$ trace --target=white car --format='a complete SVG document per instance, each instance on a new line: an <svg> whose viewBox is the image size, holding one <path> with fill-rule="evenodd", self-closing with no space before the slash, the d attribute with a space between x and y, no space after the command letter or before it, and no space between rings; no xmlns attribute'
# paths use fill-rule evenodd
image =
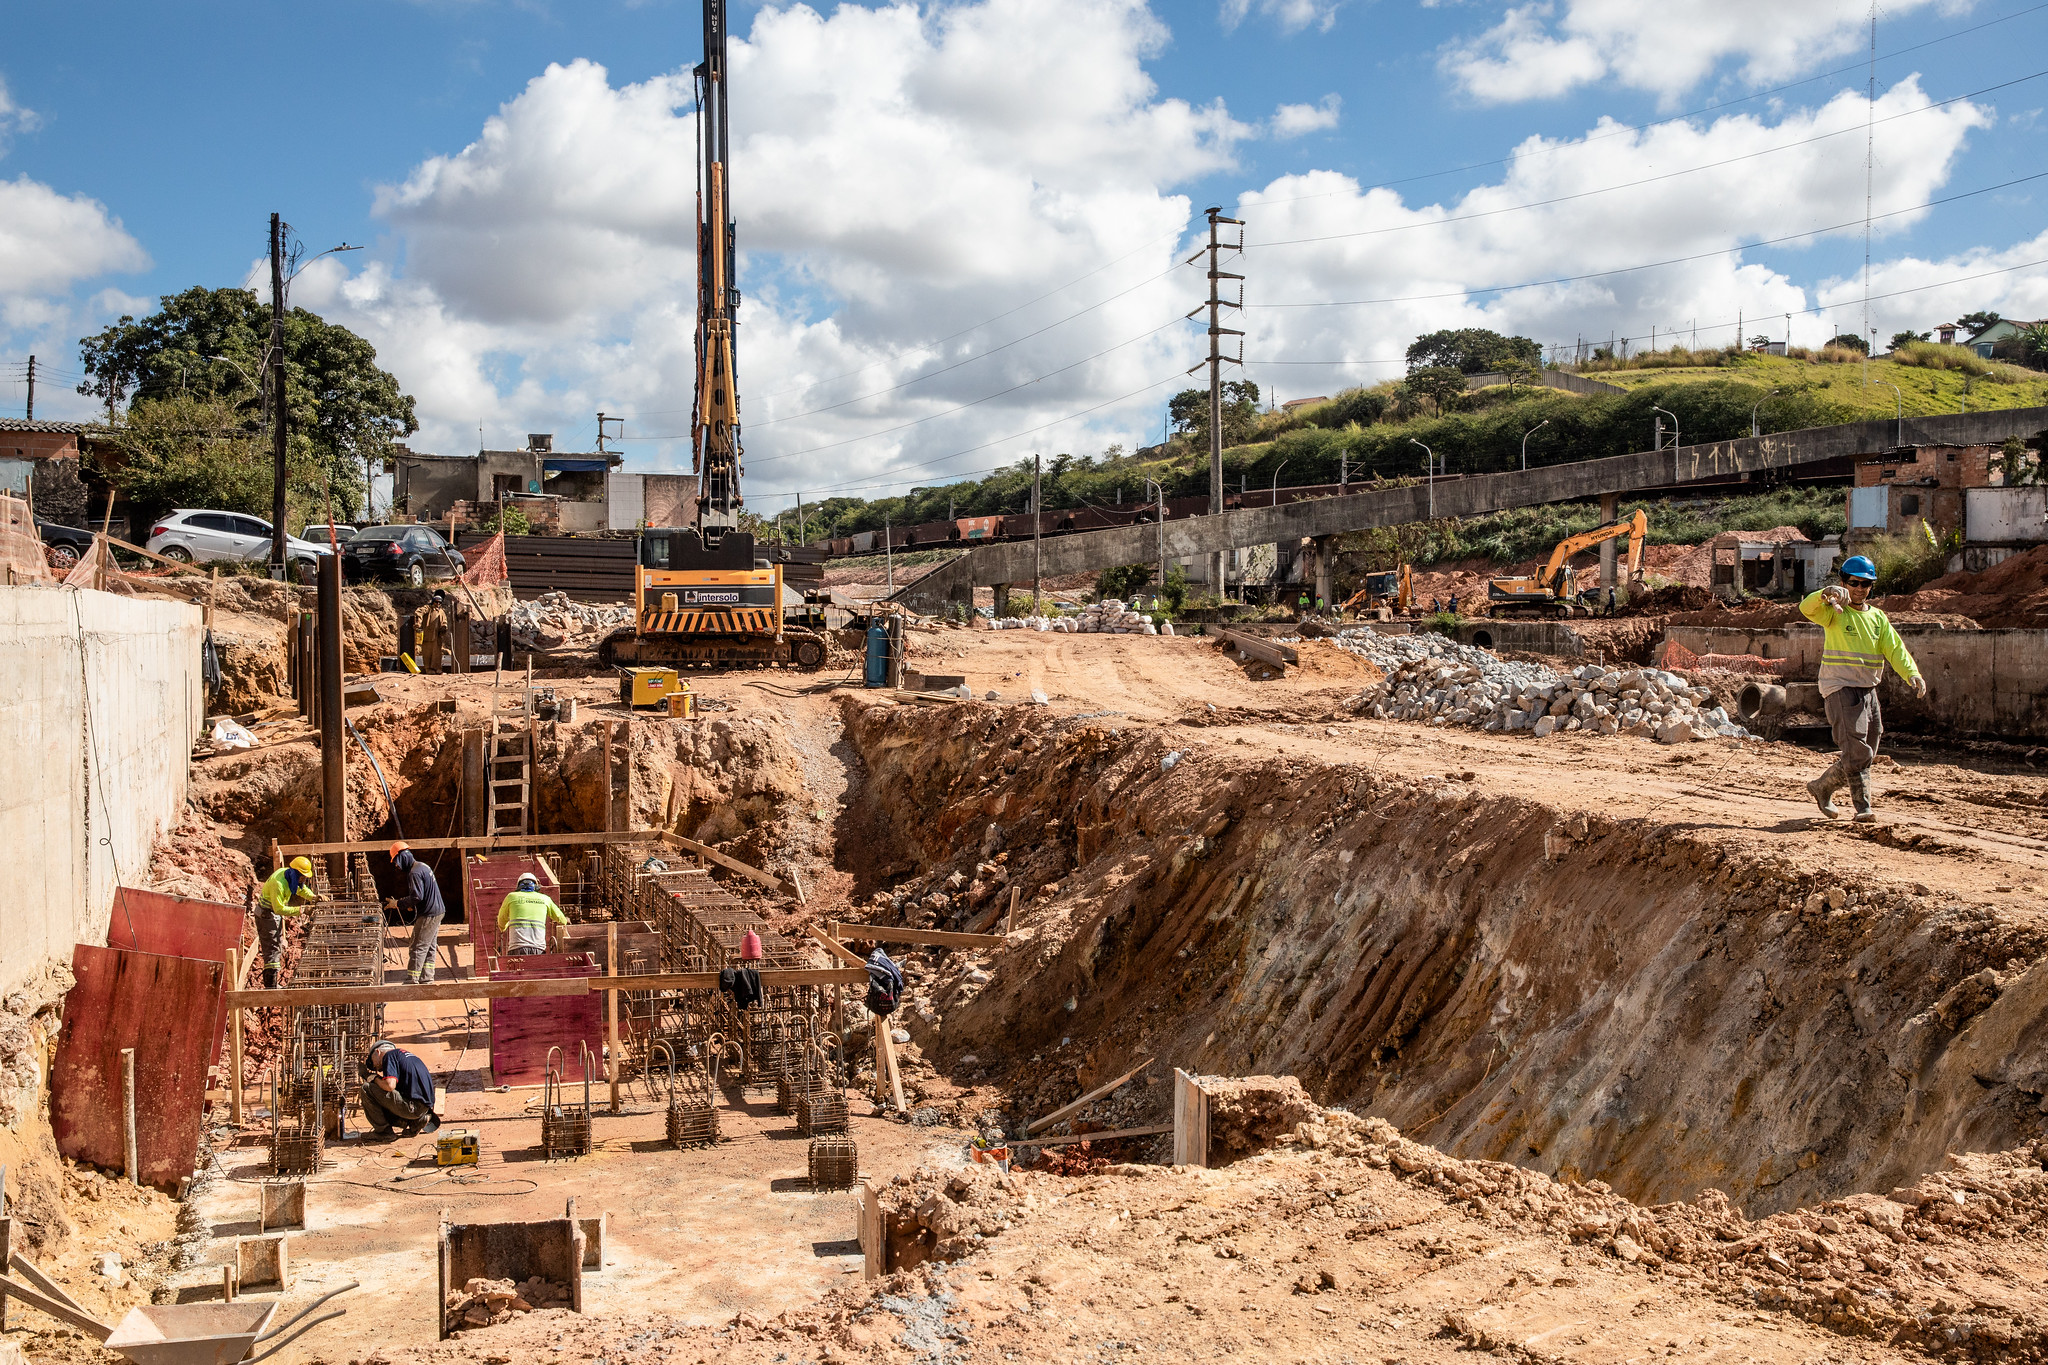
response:
<svg viewBox="0 0 2048 1365"><path fill-rule="evenodd" d="M349 524L332 524L320 523L306 525L300 538L319 546L327 546L331 532L335 542L347 542L356 534L357 528Z"/></svg>
<svg viewBox="0 0 2048 1365"><path fill-rule="evenodd" d="M266 562L271 551L272 527L269 521L246 514L198 509L176 509L155 521L144 549L171 559L187 563L227 560ZM285 545L287 561L295 570L309 570L331 552L328 547L287 535Z"/></svg>

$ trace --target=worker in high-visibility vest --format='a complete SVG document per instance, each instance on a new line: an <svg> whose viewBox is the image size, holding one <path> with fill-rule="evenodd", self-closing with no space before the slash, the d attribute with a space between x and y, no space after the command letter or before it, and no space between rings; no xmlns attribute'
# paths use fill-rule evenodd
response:
<svg viewBox="0 0 2048 1365"><path fill-rule="evenodd" d="M1801 601L1801 613L1825 629L1818 683L1839 756L1825 773L1806 786L1822 813L1832 819L1840 814L1832 796L1846 784L1851 793L1855 822L1874 822L1870 772L1883 733L1878 691L1887 663L1908 684L1917 699L1925 699L1928 688L1903 641L1882 610L1865 604L1876 579L1875 565L1860 554L1847 560L1841 568L1842 583L1821 589Z"/></svg>
<svg viewBox="0 0 2048 1365"><path fill-rule="evenodd" d="M538 889L537 877L530 872L519 876L516 890L505 897L498 912L497 927L506 937L506 955L520 956L544 954L547 950L548 922L568 925L566 917L553 900Z"/></svg>
<svg viewBox="0 0 2048 1365"><path fill-rule="evenodd" d="M285 920L299 915L294 901L310 902L320 899L312 886L313 867L309 858L301 854L276 871L262 884L256 906L255 921L264 962L263 984L265 989L277 989L282 963Z"/></svg>

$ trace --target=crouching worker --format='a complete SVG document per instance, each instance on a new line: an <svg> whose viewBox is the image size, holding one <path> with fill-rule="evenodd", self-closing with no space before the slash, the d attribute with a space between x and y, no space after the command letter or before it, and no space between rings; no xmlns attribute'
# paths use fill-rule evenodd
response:
<svg viewBox="0 0 2048 1365"><path fill-rule="evenodd" d="M434 1084L430 1073L420 1059L383 1039L373 1043L363 1062L362 1105L373 1134L386 1139L400 1133L407 1137L434 1132L439 1126L439 1117L434 1111Z"/></svg>
<svg viewBox="0 0 2048 1365"><path fill-rule="evenodd" d="M1887 663L1908 683L1917 698L1925 698L1928 689L1905 645L1883 611L1865 604L1877 576L1872 560L1858 554L1842 564L1842 583L1821 589L1801 601L1801 613L1825 629L1818 683L1839 756L1823 775L1806 785L1822 813L1831 819L1841 815L1832 798L1845 785L1849 788L1856 822L1873 822L1870 770L1883 734L1878 690Z"/></svg>
<svg viewBox="0 0 2048 1365"><path fill-rule="evenodd" d="M296 903L320 900L313 888L313 865L308 857L300 855L276 871L262 884L255 912L255 923L264 963L263 982L265 990L278 988L283 956L285 920L300 915Z"/></svg>

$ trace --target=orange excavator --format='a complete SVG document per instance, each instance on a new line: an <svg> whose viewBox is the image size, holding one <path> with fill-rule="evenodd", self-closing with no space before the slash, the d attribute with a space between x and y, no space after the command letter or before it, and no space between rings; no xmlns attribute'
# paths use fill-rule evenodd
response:
<svg viewBox="0 0 2048 1365"><path fill-rule="evenodd" d="M1646 513L1638 507L1632 517L1621 519L1559 541L1542 570L1533 576L1493 578L1489 583L1490 614L1498 616L1521 614L1570 615L1576 598L1568 565L1574 555L1610 540L1628 536L1626 581L1632 584L1641 577L1643 549L1648 529Z"/></svg>
<svg viewBox="0 0 2048 1365"><path fill-rule="evenodd" d="M1398 569L1369 573L1364 580L1364 586L1340 606L1339 615L1345 615L1359 611L1375 609L1382 605L1392 606L1397 613L1404 615L1410 611L1413 598L1411 565L1401 564Z"/></svg>

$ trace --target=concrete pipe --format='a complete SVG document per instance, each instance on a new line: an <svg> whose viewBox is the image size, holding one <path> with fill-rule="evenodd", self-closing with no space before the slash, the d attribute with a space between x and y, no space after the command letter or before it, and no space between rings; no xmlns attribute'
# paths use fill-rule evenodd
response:
<svg viewBox="0 0 2048 1365"><path fill-rule="evenodd" d="M1736 710L1743 723L1752 727L1760 721L1775 721L1789 713L1806 712L1819 713L1825 708L1817 683L1801 682L1774 684L1752 682L1744 686L1736 698Z"/></svg>

